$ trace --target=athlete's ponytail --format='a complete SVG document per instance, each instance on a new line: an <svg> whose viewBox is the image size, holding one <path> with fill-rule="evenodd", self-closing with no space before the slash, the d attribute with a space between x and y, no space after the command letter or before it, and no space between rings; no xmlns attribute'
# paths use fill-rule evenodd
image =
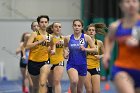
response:
<svg viewBox="0 0 140 93"><path fill-rule="evenodd" d="M108 29L104 23L96 23L95 26L96 31L95 29L96 33L104 35L106 35L107 31L108 31Z"/></svg>
<svg viewBox="0 0 140 93"><path fill-rule="evenodd" d="M52 28L52 24L48 26L46 30L48 32L46 33L52 34L53 33Z"/></svg>

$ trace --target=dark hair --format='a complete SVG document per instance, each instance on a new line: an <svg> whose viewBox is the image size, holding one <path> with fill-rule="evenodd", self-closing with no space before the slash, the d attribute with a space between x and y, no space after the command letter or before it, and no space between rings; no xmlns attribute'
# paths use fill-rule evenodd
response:
<svg viewBox="0 0 140 93"><path fill-rule="evenodd" d="M96 26L92 23L86 27L86 32L89 28L90 27L94 27Z"/></svg>
<svg viewBox="0 0 140 93"><path fill-rule="evenodd" d="M83 21L79 19L75 19L74 21L73 19L73 23L74 25L75 21L79 21L81 24L83 28L84 24ZM82 33L84 33L84 30L82 28Z"/></svg>
<svg viewBox="0 0 140 93"><path fill-rule="evenodd" d="M37 22L39 23L41 18L46 18L48 21L49 23L49 16L47 15L41 15L37 17Z"/></svg>
<svg viewBox="0 0 140 93"><path fill-rule="evenodd" d="M52 27L53 27L55 23L61 23L59 22L54 22L52 23Z"/></svg>
<svg viewBox="0 0 140 93"><path fill-rule="evenodd" d="M31 24L31 28L33 31L33 24L38 21L33 21Z"/></svg>
<svg viewBox="0 0 140 93"><path fill-rule="evenodd" d="M108 27L107 29L106 24L102 23L96 23L95 25L95 29L96 33L104 35L106 35L106 34L108 30Z"/></svg>
<svg viewBox="0 0 140 93"><path fill-rule="evenodd" d="M53 22L52 24L47 27L46 31L50 34L54 33L53 32L52 29L55 23L61 23L59 22Z"/></svg>
<svg viewBox="0 0 140 93"><path fill-rule="evenodd" d="M29 34L29 32L25 32L22 34L21 41L19 42L24 42L24 37L27 35L25 34Z"/></svg>
<svg viewBox="0 0 140 93"><path fill-rule="evenodd" d="M52 28L53 25L52 24L50 25L46 28L47 33L52 34L53 33Z"/></svg>
<svg viewBox="0 0 140 93"><path fill-rule="evenodd" d="M84 24L83 21L79 19L75 19L74 21L73 19L73 25L75 21L79 21L81 24L83 28Z"/></svg>

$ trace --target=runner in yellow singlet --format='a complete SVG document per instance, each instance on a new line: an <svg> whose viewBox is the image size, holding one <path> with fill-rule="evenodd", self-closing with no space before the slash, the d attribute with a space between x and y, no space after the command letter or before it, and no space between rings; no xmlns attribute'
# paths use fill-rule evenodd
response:
<svg viewBox="0 0 140 93"><path fill-rule="evenodd" d="M54 54L55 52L55 48L54 44L52 40L52 35L51 35L46 32L46 28L48 25L49 21L49 17L46 15L42 15L38 17L37 20L39 26L39 30L34 32L33 31L27 43L27 46L26 47L30 49L29 55L28 70L30 75L33 82L33 93L46 93L47 91L46 87L46 83L48 82L47 78L50 71L50 67L48 59L49 59L49 56L48 55L50 51L50 54ZM49 47L51 48L48 48Z"/></svg>
<svg viewBox="0 0 140 93"><path fill-rule="evenodd" d="M51 31L54 38L53 37L53 42L54 42L56 46L56 50L55 55L50 55L50 63L54 65L51 67L50 77L49 80L51 81L49 81L51 84L52 87L53 85L54 93L62 93L61 88L61 82L60 82L62 78L64 69L64 58L63 54L64 46L64 36L61 35L61 23L57 22L54 22L51 26L50 24ZM48 87L50 87L49 85ZM49 32L50 34L50 31Z"/></svg>
<svg viewBox="0 0 140 93"><path fill-rule="evenodd" d="M90 24L87 28L86 34L90 36L94 42L95 46L96 46L97 50L96 52L87 52L87 74L85 82L86 93L100 93L100 60L103 56L104 48L102 41L95 39L96 29L94 24ZM101 24L97 24L95 25L99 25Z"/></svg>

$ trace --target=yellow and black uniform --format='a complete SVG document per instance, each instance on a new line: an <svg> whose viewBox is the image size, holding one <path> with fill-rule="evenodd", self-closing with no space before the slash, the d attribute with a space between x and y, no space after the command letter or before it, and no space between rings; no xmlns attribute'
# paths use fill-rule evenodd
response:
<svg viewBox="0 0 140 93"><path fill-rule="evenodd" d="M48 64L49 64L49 60L48 62L49 56L48 51L48 47L50 43L50 34L47 34L46 37L49 38L45 41L31 48L30 49L29 56L28 69L30 74L35 75L39 75L40 73L40 69L43 65ZM36 42L43 39L43 36L38 32L40 31L37 31L33 33L37 33L37 35L34 40L33 42Z"/></svg>
<svg viewBox="0 0 140 93"><path fill-rule="evenodd" d="M64 38L61 36L55 37L57 36L53 36L53 41L56 47L55 55L50 55L50 63L54 65L52 66L51 70L53 70L55 66L64 66L64 59L63 54L64 42Z"/></svg>
<svg viewBox="0 0 140 93"><path fill-rule="evenodd" d="M94 41L95 45L98 50L97 52L87 52L87 66L88 72L92 75L99 74L100 70L100 60L95 57L94 55L99 55L100 53L101 48L98 46L98 44L97 39L94 39ZM89 47L89 46L88 45L88 47Z"/></svg>

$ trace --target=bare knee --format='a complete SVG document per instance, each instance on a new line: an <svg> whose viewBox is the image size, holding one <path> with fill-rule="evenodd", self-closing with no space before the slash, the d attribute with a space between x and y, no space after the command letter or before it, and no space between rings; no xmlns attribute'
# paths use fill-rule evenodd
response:
<svg viewBox="0 0 140 93"><path fill-rule="evenodd" d="M119 93L135 93L134 90L134 84L133 80L129 74L126 73L128 72L122 72L124 71L117 73L114 80L115 80L115 84ZM125 86L124 87L124 85L125 85Z"/></svg>
<svg viewBox="0 0 140 93"><path fill-rule="evenodd" d="M54 85L59 85L60 84L60 80L54 80Z"/></svg>
<svg viewBox="0 0 140 93"><path fill-rule="evenodd" d="M47 83L45 82L40 82L39 85L41 87L46 87Z"/></svg>
<svg viewBox="0 0 140 93"><path fill-rule="evenodd" d="M86 89L86 93L92 93L92 89L88 88L90 89Z"/></svg>
<svg viewBox="0 0 140 93"><path fill-rule="evenodd" d="M77 80L73 80L72 79L71 84L73 87L77 87L78 83L78 81Z"/></svg>

